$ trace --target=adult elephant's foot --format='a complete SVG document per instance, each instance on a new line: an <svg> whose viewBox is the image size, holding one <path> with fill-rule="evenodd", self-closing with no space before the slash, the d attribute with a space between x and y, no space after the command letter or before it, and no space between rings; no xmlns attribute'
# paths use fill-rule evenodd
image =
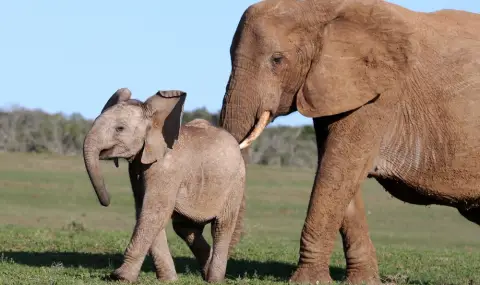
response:
<svg viewBox="0 0 480 285"><path fill-rule="evenodd" d="M139 272L136 272L136 273L131 270L124 269L123 267L120 267L110 274L110 279L117 281L122 281L130 283L136 282L137 281Z"/></svg>
<svg viewBox="0 0 480 285"><path fill-rule="evenodd" d="M353 263L347 264L347 271L346 282L350 284L364 284L371 285L382 284L380 280L377 263L375 256L361 263L351 264Z"/></svg>
<svg viewBox="0 0 480 285"><path fill-rule="evenodd" d="M329 268L323 268L318 265L310 265L306 266L299 266L293 274L289 281L292 283L305 284L328 284L333 281L329 273Z"/></svg>
<svg viewBox="0 0 480 285"><path fill-rule="evenodd" d="M356 285L358 284L373 285L378 285L382 284L378 275L376 272L372 272L371 270L366 269L361 271L357 271L354 273L347 273L346 283L348 284L352 284Z"/></svg>

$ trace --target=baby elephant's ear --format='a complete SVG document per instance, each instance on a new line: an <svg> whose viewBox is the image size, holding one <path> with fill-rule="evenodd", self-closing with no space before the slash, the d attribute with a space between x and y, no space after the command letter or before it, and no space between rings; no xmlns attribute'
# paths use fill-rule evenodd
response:
<svg viewBox="0 0 480 285"><path fill-rule="evenodd" d="M131 91L127 88L120 88L112 95L106 103L101 112L102 113L110 107L123 101L126 101L130 99L131 97Z"/></svg>
<svg viewBox="0 0 480 285"><path fill-rule="evenodd" d="M150 164L162 158L166 153L168 149L172 149L175 142L178 138L183 114L183 108L187 93L179 90L161 90L149 98L144 103L147 115L151 119L151 123L146 135L144 148L141 160L142 163L146 164Z"/></svg>

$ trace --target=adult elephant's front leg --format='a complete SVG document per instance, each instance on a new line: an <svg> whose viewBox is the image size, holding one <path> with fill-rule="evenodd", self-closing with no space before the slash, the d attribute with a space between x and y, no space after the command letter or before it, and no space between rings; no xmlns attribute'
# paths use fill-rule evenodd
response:
<svg viewBox="0 0 480 285"><path fill-rule="evenodd" d="M369 235L368 227L365 212L364 205L360 189L358 189L354 197L348 205L341 225L340 232L341 233L347 268L347 281L354 284L358 284L366 280L378 281L379 279L378 267L375 249Z"/></svg>
<svg viewBox="0 0 480 285"><path fill-rule="evenodd" d="M344 216L347 207L354 197L359 192L360 184L366 176L379 142L378 132L381 128L381 122L376 124L366 119L372 110L367 105L330 126L328 137L325 141L323 155L318 168L301 237L299 264L290 281L302 283L330 282L329 267L331 253L333 249L336 235L346 216L347 220L344 229L348 236L356 236L359 231L350 231L350 225L354 224L356 220L350 215Z"/></svg>
<svg viewBox="0 0 480 285"><path fill-rule="evenodd" d="M340 231L342 239L347 268L347 280L352 283L358 283L362 280L374 279L378 279L378 268L375 248L374 248L368 232L368 228L361 191L361 189L357 189L353 199L350 202L346 210L341 224ZM319 158L323 157L326 140L329 134L328 125L328 119L320 118L314 118L313 123L316 135L318 155Z"/></svg>

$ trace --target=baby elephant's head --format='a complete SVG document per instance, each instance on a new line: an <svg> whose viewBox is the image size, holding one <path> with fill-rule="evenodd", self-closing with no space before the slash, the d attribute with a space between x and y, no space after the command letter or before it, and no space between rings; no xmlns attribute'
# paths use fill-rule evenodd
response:
<svg viewBox="0 0 480 285"><path fill-rule="evenodd" d="M104 206L109 206L110 198L104 184L104 180L99 168L99 160L113 159L118 167L117 158L124 158L130 161L141 152L141 163L146 164L151 164L162 158L166 153L168 149L173 147L174 142L178 138L186 93L179 90L163 90L150 97L143 103L134 99L130 99L131 93L129 89L123 88L116 91L106 103L101 113L95 120L84 141L83 151L85 166L100 203Z"/></svg>

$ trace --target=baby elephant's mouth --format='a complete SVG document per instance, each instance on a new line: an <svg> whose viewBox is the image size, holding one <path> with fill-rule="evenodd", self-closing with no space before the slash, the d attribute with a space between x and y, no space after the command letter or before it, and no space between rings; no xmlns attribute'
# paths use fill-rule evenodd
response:
<svg viewBox="0 0 480 285"><path fill-rule="evenodd" d="M99 152L99 159L102 160L114 160L116 168L117 166L118 168L118 160L119 158L123 158L127 160L130 163L132 163L135 158L135 155L130 156L125 154L126 153L118 153L118 149L117 151L113 150L116 148L114 147L110 147L112 148L105 149Z"/></svg>
<svg viewBox="0 0 480 285"><path fill-rule="evenodd" d="M113 146L112 148L105 149L101 151L100 150L99 159L101 160L105 160L114 159L113 152L113 148L114 150Z"/></svg>

